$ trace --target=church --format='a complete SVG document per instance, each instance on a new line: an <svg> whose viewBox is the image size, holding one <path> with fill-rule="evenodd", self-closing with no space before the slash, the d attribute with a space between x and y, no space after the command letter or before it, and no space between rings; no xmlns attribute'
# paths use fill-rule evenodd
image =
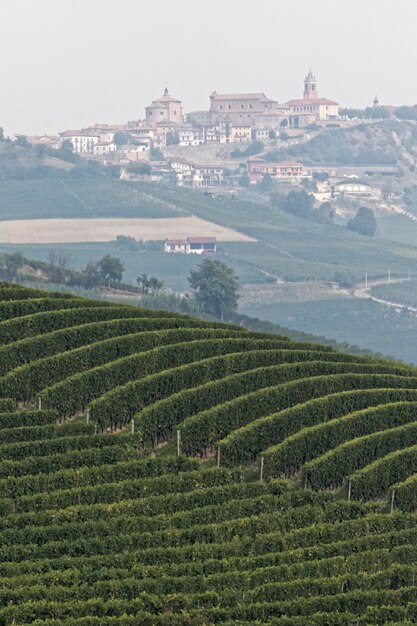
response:
<svg viewBox="0 0 417 626"><path fill-rule="evenodd" d="M154 101L148 106L145 108L146 116L146 126L151 127L155 127L162 122L169 122L173 124L183 124L183 120L182 105L181 101L169 95L167 86L162 96Z"/></svg>
<svg viewBox="0 0 417 626"><path fill-rule="evenodd" d="M285 103L290 109L290 115L289 119L291 127L303 127L308 125L317 121L327 121L337 119L339 112L339 104L332 100L326 98L322 98L318 96L317 79L310 69L304 81L304 89L303 98L290 100Z"/></svg>

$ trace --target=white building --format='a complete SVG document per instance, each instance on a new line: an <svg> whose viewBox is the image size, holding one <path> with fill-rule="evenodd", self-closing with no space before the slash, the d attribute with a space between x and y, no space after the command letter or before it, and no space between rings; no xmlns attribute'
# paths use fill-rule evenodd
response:
<svg viewBox="0 0 417 626"><path fill-rule="evenodd" d="M215 237L189 237L185 239L165 239L164 251L168 253L197 254L215 254L217 250L217 243Z"/></svg>

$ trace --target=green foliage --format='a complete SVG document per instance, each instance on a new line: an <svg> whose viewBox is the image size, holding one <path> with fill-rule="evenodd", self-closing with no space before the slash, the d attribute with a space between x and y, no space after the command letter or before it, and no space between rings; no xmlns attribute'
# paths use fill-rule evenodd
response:
<svg viewBox="0 0 417 626"><path fill-rule="evenodd" d="M232 268L217 260L205 259L200 264L198 270L190 271L189 281L191 288L195 295L196 300L203 312L216 318L223 320L224 316L229 314L237 309L237 302L238 286L237 279Z"/></svg>
<svg viewBox="0 0 417 626"><path fill-rule="evenodd" d="M0 623L52 626L101 626L240 624L272 623L284 626L345 626L352 624L410 624L416 621L417 530L416 509L416 369L383 360L346 355L325 347L176 315L55 295L2 284L0 288L0 385L12 397L40 394L42 411L15 399L0 398ZM350 479L350 501L346 501L346 490L338 494L297 487L297 477L315 487L328 487ZM395 507L391 515L378 503L356 502L386 494ZM264 457L262 482L253 463L259 453ZM295 474L292 481L271 479L275 474ZM181 455L173 458L178 428ZM220 448L219 467L214 467L215 446ZM91 401L88 417L79 415ZM183 452L199 455L200 459L183 457Z"/></svg>
<svg viewBox="0 0 417 626"><path fill-rule="evenodd" d="M368 208L364 207L360 207L357 212L354 218L347 222L347 228L356 232L360 234L372 237L376 232L377 224L372 210Z"/></svg>
<svg viewBox="0 0 417 626"><path fill-rule="evenodd" d="M244 149L237 148L233 150L229 155L233 158L239 158L253 156L260 153L264 150L264 145L261 141L255 140Z"/></svg>
<svg viewBox="0 0 417 626"><path fill-rule="evenodd" d="M105 255L98 263L98 269L103 280L108 283L109 287L112 281L116 282L120 282L122 280L124 269L125 269L123 263L117 258L110 255Z"/></svg>

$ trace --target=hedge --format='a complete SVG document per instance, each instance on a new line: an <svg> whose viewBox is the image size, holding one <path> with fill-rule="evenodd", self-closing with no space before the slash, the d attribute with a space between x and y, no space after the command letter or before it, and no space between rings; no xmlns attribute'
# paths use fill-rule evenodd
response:
<svg viewBox="0 0 417 626"><path fill-rule="evenodd" d="M181 531L183 538L195 538L198 534L204 538L208 537L212 530L208 525L212 526L221 524L224 532L230 533L234 527L238 526L240 531L245 523L260 527L270 519L276 529L286 531L302 526L307 521L323 521L326 514L320 507L309 505L291 511L276 513L273 507L277 505L277 497L264 495L253 500L236 501L226 507L207 507L186 513L179 512L173 515L152 516L134 515L129 513L109 519L101 519L88 523L75 520L64 525L56 524L45 526L33 526L18 530L11 530L1 533L2 546L15 546L27 543L33 543L39 546L55 541L71 541L75 538L85 536L103 539L112 534L153 533L155 538L155 549L159 543L163 543L167 531ZM142 573L142 578L153 575L148 567ZM245 569L237 564L234 569ZM136 575L143 569L141 565ZM206 510L207 517L203 517Z"/></svg>
<svg viewBox="0 0 417 626"><path fill-rule="evenodd" d="M279 347L281 342L243 337L234 338L206 339L163 345L143 353L131 355L71 376L64 380L40 392L43 406L54 408L62 415L71 415L84 408L97 397L103 396L98 402L90 404L91 413L103 429L105 425L125 424L124 411L127 404L134 406L131 416L143 404L141 394L145 378L161 372L161 376L172 376L175 368L210 358L219 355L249 350L254 352L260 349L266 353L264 357L253 355L253 359L268 358L268 351L270 360L274 358L272 353L276 354L276 360L291 359L294 351L270 350L275 346ZM236 358L240 360L244 356L230 355L230 359ZM155 387L155 393L159 393L159 388ZM250 362L249 355L246 360Z"/></svg>
<svg viewBox="0 0 417 626"><path fill-rule="evenodd" d="M140 308L118 305L104 307L96 306L89 306L85 305L75 309L40 312L0 322L0 343L4 344L74 326L90 323L126 318L140 318L147 317L152 319L174 317L172 313L155 311L149 312Z"/></svg>
<svg viewBox="0 0 417 626"><path fill-rule="evenodd" d="M66 489L78 488L106 483L159 476L169 473L175 474L182 472L198 469L198 463L194 460L183 458L161 457L156 459L146 458L133 459L99 466L79 467L75 473L73 469L63 469L49 474L43 473L35 475L26 475L22 477L12 477L0 480L0 492L4 497L13 498L48 491L48 492ZM16 538L16 528L12 528ZM27 533L29 529L25 528L23 532Z"/></svg>
<svg viewBox="0 0 417 626"><path fill-rule="evenodd" d="M0 395L13 395L17 398L26 401L32 399L37 392L75 373L113 360L122 356L149 349L168 342L173 343L197 338L238 336L242 331L230 331L225 329L199 328L181 329L149 331L119 336L101 341L63 353L34 361L19 367L0 378Z"/></svg>
<svg viewBox="0 0 417 626"><path fill-rule="evenodd" d="M0 398L0 415L7 412L7 413L14 412L16 408L16 402L14 399L10 398Z"/></svg>
<svg viewBox="0 0 417 626"><path fill-rule="evenodd" d="M89 323L62 329L16 341L0 347L0 375L4 375L8 371L28 362L46 357L119 335L162 329L188 327L186 328L199 327L219 327L219 325L205 323L198 320L192 320L176 319L171 317L163 318L135 317L137 318L125 318Z"/></svg>
<svg viewBox="0 0 417 626"><path fill-rule="evenodd" d="M397 450L386 455L354 473L349 478L351 485L351 494L353 498L363 500L369 500L384 495L393 484L405 480L413 474L417 473L417 445L413 445L401 450Z"/></svg>
<svg viewBox="0 0 417 626"><path fill-rule="evenodd" d="M25 460L30 456L37 456L41 457L64 452L98 447L115 446L125 443L133 448L141 450L143 446L141 438L138 434L123 433L113 436L103 434L95 435L85 435L60 437L55 439L49 439L45 441L36 441L7 444L0 445L0 468L4 461L9 460L16 462L20 460Z"/></svg>
<svg viewBox="0 0 417 626"><path fill-rule="evenodd" d="M95 523L103 519L110 520L129 514L136 517L145 516L149 517L166 516L171 519L177 514L184 515L211 507L224 507L230 502L256 498L261 495L271 494L279 496L288 491L290 485L283 481L272 481L267 483L230 483L218 487L198 488L187 492L140 498L114 503L110 508L105 504L81 505L76 507L76 519L80 522ZM0 519L0 531L6 531L23 530L29 526L35 527L42 526L48 527L57 524L66 525L74 521L74 508L57 511L33 511L21 514L14 514ZM312 500L303 498L302 503Z"/></svg>
<svg viewBox="0 0 417 626"><path fill-rule="evenodd" d="M336 415L332 414L329 421L313 426L305 428L265 452L265 460L268 466L267 475L276 475L282 472L290 474L300 468L304 463L313 459L349 440L404 424L415 420L417 411L417 401L408 403L402 402L385 404L346 414L336 419Z"/></svg>
<svg viewBox="0 0 417 626"><path fill-rule="evenodd" d="M62 437L84 435L92 435L95 431L95 425L91 423L79 422L74 423L67 423L62 425L52 424L28 426L7 428L0 430L0 447L4 444L10 444L28 442L44 441Z"/></svg>
<svg viewBox="0 0 417 626"><path fill-rule="evenodd" d="M117 438L114 436L108 437L110 444L101 448L93 446L80 449L75 449L64 452L58 452L41 456L27 456L20 460L8 460L0 461L0 478L14 477L44 473L51 473L66 468L71 468L75 469L81 466L93 466L118 462L144 456L145 452L141 446L141 442L134 445L135 441L130 438L121 438L118 434ZM30 449L25 451L29 455Z"/></svg>
<svg viewBox="0 0 417 626"><path fill-rule="evenodd" d="M86 300L78 298L60 298L42 297L44 298L10 301L4 301L0 302L0 320L4 321L14 317L25 316L40 312L85 307L87 303L91 307L96 307L100 308L109 305L98 301L91 300Z"/></svg>
<svg viewBox="0 0 417 626"><path fill-rule="evenodd" d="M226 393L235 394L247 389L248 385L254 388L268 384L268 380L275 380L283 376L294 376L294 372L306 367L310 370L316 366L317 362L299 362L300 353L295 354L296 364L289 363L271 353L265 354L259 351L250 352L253 339L248 337L246 345L249 352L242 355L237 354L215 359L215 357L201 361L197 369L197 364L190 364L162 372L159 379L155 376L129 383L104 395L90 405L92 415L102 428L112 424L112 420L120 420L121 424L127 423L136 413L152 402L152 396L146 401L143 395L144 385L150 385L157 412L162 403L162 398L170 393L175 398L180 394L186 395L189 388L191 397L198 395L206 388L212 389L220 387L226 388ZM147 443L151 443L168 437L177 421L176 414L169 410L169 418L164 414L157 425L150 423L150 431L146 423L143 411L137 415L139 425ZM165 391L157 382L168 376L173 377L173 385ZM272 363L279 364L260 367L263 363ZM351 367L345 364L336 364L341 367ZM152 414L152 407L148 413ZM271 341L270 346L275 344Z"/></svg>
<svg viewBox="0 0 417 626"><path fill-rule="evenodd" d="M226 484L237 479L239 474L223 468L211 468L170 475L164 475L156 478L123 480L116 483L110 483L50 492L44 492L28 496L22 496L13 501L13 511L17 513L31 511L35 509L59 509L82 504L112 503L139 498L144 496L159 495L181 492L203 487L212 487Z"/></svg>
<svg viewBox="0 0 417 626"><path fill-rule="evenodd" d="M45 290L32 288L23 287L19 285L3 286L0 285L0 301L18 300L39 298L43 298L47 295L50 298L57 298L61 299L74 298L73 294L67 294L59 292L45 292Z"/></svg>
<svg viewBox="0 0 417 626"><path fill-rule="evenodd" d="M302 429L311 427L371 406L398 401L417 401L417 392L413 389L358 389L344 390L296 404L285 409L265 415L236 430L217 443L221 448L221 465L232 465L247 462L254 459L262 450L265 460L265 476L273 475L273 469L268 460L274 456L275 446Z"/></svg>
<svg viewBox="0 0 417 626"><path fill-rule="evenodd" d="M412 445L416 442L417 428L417 422L412 422L395 428L391 428L357 438L342 444L319 457L305 464L303 468L303 479L314 489L319 489L336 486L342 483L345 477L356 470L365 466L382 456L399 448L404 448Z"/></svg>
<svg viewBox="0 0 417 626"><path fill-rule="evenodd" d="M314 370L311 370L311 378L302 378L272 387L268 387L224 403L217 407L198 413L201 401L185 408L188 414L196 413L179 424L183 449L186 454L196 454L206 447L212 445L218 440L223 438L232 431L262 416L305 402L310 399L327 395L332 392L343 391L350 389L385 388L391 386L401 388L416 388L417 378L379 374L356 374L352 373L340 374L334 374L337 365L332 363L328 369L323 362L317 369L321 375L314 376ZM180 406L175 416L180 418L186 411ZM294 376L300 376L301 372L294 371ZM327 369L329 375L322 375ZM304 367L304 375L309 371ZM342 372L344 367L339 367Z"/></svg>
<svg viewBox="0 0 417 626"><path fill-rule="evenodd" d="M13 428L20 429L21 427L40 426L44 426L56 423L58 419L58 412L51 410L24 410L19 412L13 411L0 413L0 439L2 435L2 429L9 429Z"/></svg>
<svg viewBox="0 0 417 626"><path fill-rule="evenodd" d="M393 484L388 493L390 499L393 491L395 491L394 498L394 502L396 507L404 511L417 511L417 475L416 472L403 481Z"/></svg>

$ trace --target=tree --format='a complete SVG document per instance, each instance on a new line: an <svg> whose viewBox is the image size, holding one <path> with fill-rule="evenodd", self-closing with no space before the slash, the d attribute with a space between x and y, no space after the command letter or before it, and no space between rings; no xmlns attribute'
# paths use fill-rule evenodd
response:
<svg viewBox="0 0 417 626"><path fill-rule="evenodd" d="M179 143L179 136L177 132L175 132L169 131L166 136L166 145L178 145Z"/></svg>
<svg viewBox="0 0 417 626"><path fill-rule="evenodd" d="M117 258L110 255L106 255L101 259L99 260L97 266L102 279L106 282L109 288L112 281L117 282L121 282L125 268L124 264Z"/></svg>
<svg viewBox="0 0 417 626"><path fill-rule="evenodd" d="M304 191L290 191L285 197L277 196L275 203L284 211L293 215L306 219L310 219L314 208L314 197L306 192Z"/></svg>
<svg viewBox="0 0 417 626"><path fill-rule="evenodd" d="M28 141L25 135L17 135L15 141L16 145L23 147L30 147L31 144Z"/></svg>
<svg viewBox="0 0 417 626"><path fill-rule="evenodd" d="M347 222L347 228L360 234L367 236L374 236L376 232L377 224L372 210L368 208L364 207L360 207L354 218Z"/></svg>
<svg viewBox="0 0 417 626"><path fill-rule="evenodd" d="M70 255L66 253L62 250L50 250L48 254L48 266L47 270L49 278L51 282L60 283L64 283L68 273L68 271L72 263L72 259Z"/></svg>
<svg viewBox="0 0 417 626"><path fill-rule="evenodd" d="M158 280L155 276L149 277L146 272L137 278L137 282L140 289L143 294L156 294L162 289L164 285L164 281Z"/></svg>
<svg viewBox="0 0 417 626"><path fill-rule="evenodd" d="M200 264L197 270L191 271L188 280L193 291L197 302L203 312L219 319L223 320L225 315L236 311L238 300L238 284L237 279L232 268L217 260L205 259Z"/></svg>
<svg viewBox="0 0 417 626"><path fill-rule="evenodd" d="M128 173L141 176L144 175L149 175L151 172L151 168L150 164L144 161L132 161L127 165L126 169Z"/></svg>
<svg viewBox="0 0 417 626"><path fill-rule="evenodd" d="M150 159L156 161L162 161L164 160L164 156L162 152L159 148L151 148L150 153Z"/></svg>
<svg viewBox="0 0 417 626"><path fill-rule="evenodd" d="M0 266L1 272L5 279L9 281L14 281L17 277L19 270L25 263L25 259L21 252L15 252L6 254L2 257Z"/></svg>
<svg viewBox="0 0 417 626"><path fill-rule="evenodd" d="M125 145L129 142L130 136L130 134L125 132L116 132L113 137L113 141L117 146L121 146Z"/></svg>
<svg viewBox="0 0 417 626"><path fill-rule="evenodd" d="M364 117L368 119L385 119L389 118L390 115L386 108L382 107L367 107L364 113Z"/></svg>
<svg viewBox="0 0 417 626"><path fill-rule="evenodd" d="M266 192L270 191L273 187L274 184L271 176L269 173L265 173L262 177L261 181L257 184L257 189L262 192Z"/></svg>
<svg viewBox="0 0 417 626"><path fill-rule="evenodd" d="M244 172L243 172L239 179L239 185L242 187L249 187L250 185L250 180L248 175L246 171Z"/></svg>
<svg viewBox="0 0 417 626"><path fill-rule="evenodd" d="M88 289L92 289L99 286L102 280L102 276L98 268L98 264L93 262L89 262L82 271L80 275L80 282L84 287Z"/></svg>

